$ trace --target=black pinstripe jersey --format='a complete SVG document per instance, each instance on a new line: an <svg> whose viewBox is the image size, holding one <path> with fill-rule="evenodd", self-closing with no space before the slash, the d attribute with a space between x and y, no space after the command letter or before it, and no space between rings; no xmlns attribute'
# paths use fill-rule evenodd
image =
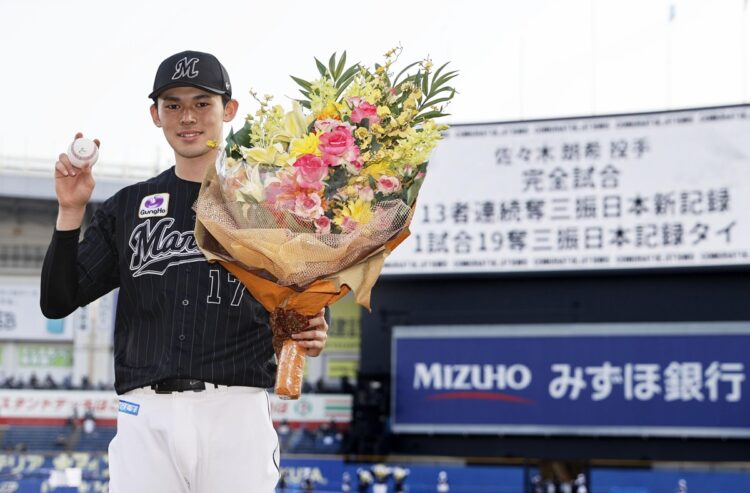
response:
<svg viewBox="0 0 750 493"><path fill-rule="evenodd" d="M250 295L236 278L218 264L209 264L198 248L194 236L195 214L192 207L198 195L200 184L179 179L172 168L149 180L124 188L105 202L96 212L77 249L77 291L68 308L83 306L119 286L114 341L115 387L118 394L168 378L192 378L219 384L264 387L274 386L275 366L267 311ZM71 289L57 284L51 263L65 261L63 244L75 232L56 232L45 262L42 283L42 306L45 307L45 282L48 294L56 289Z"/></svg>

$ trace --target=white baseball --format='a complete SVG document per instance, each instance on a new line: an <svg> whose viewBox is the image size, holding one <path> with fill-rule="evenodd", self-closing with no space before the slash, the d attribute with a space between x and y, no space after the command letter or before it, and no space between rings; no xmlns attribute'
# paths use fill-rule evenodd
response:
<svg viewBox="0 0 750 493"><path fill-rule="evenodd" d="M67 154L71 164L79 168L83 167L86 162L90 162L91 167L95 164L98 158L98 147L92 140L85 138L77 138L70 145Z"/></svg>

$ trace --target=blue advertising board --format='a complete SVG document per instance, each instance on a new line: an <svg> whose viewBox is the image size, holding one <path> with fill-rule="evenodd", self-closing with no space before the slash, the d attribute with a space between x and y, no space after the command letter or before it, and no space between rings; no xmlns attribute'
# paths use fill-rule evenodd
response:
<svg viewBox="0 0 750 493"><path fill-rule="evenodd" d="M437 491L438 477L442 471L449 484L451 493L517 493L524 490L524 469L519 466L477 465L466 465L458 462L450 463L401 463L389 461L385 470L390 474L384 481L388 486L388 491L394 491L395 485L392 473L395 467L399 467L407 471L408 475L404 482L404 489L410 493L432 493ZM346 491L341 487L345 473L350 479L351 491L358 491L358 471L374 471L376 464L361 462L345 462L340 459L286 459L282 457L280 466L286 477L287 493L301 491L300 486L303 478L308 477L313 484L316 492L333 492Z"/></svg>
<svg viewBox="0 0 750 493"><path fill-rule="evenodd" d="M392 426L393 432L626 435L726 437L750 437L750 399L747 388L747 371L750 366L750 322L714 322L708 323L569 324L561 325L394 327L392 353Z"/></svg>
<svg viewBox="0 0 750 493"><path fill-rule="evenodd" d="M728 467L707 467L677 468L660 466L652 469L631 469L595 468L590 471L591 493L651 493L676 492L725 493L745 493L750 491L750 470Z"/></svg>
<svg viewBox="0 0 750 493"><path fill-rule="evenodd" d="M107 454L78 452L51 455L35 454L0 454L0 493L107 493L109 475ZM409 493L431 493L435 491L440 473L446 474L453 493L477 493L481 492L506 493L516 493L523 490L524 470L521 466L483 465L468 465L456 460L447 462L390 462L384 466L387 476L384 480L392 492L395 484L394 474L397 467L405 472L404 486ZM342 483L346 474L349 478L351 487L356 490L359 471L369 471L374 474L375 464L367 462L346 462L341 458L330 457L326 458L292 458L282 455L280 467L284 474L287 493L303 492L302 482L304 478L309 478L316 492L343 492ZM81 487L51 487L49 477L51 472L64 470L69 467L83 469Z"/></svg>

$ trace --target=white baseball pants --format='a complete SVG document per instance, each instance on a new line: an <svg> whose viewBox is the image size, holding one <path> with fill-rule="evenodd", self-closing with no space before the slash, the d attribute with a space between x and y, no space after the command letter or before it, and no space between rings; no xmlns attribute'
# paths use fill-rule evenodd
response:
<svg viewBox="0 0 750 493"><path fill-rule="evenodd" d="M273 493L279 477L279 453L278 438L271 421L269 400L265 390L251 387L218 387L206 383L207 390L196 392L190 391L159 394L150 389L137 389L120 396L120 402L116 436L109 445L110 493Z"/></svg>

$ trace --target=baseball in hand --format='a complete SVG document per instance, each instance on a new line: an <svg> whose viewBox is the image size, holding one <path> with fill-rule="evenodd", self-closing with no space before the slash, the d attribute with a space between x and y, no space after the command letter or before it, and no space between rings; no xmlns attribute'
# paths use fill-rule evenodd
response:
<svg viewBox="0 0 750 493"><path fill-rule="evenodd" d="M98 147L92 140L85 138L77 138L70 145L67 154L71 164L79 168L83 167L86 162L90 162L91 167L95 164L98 158Z"/></svg>

